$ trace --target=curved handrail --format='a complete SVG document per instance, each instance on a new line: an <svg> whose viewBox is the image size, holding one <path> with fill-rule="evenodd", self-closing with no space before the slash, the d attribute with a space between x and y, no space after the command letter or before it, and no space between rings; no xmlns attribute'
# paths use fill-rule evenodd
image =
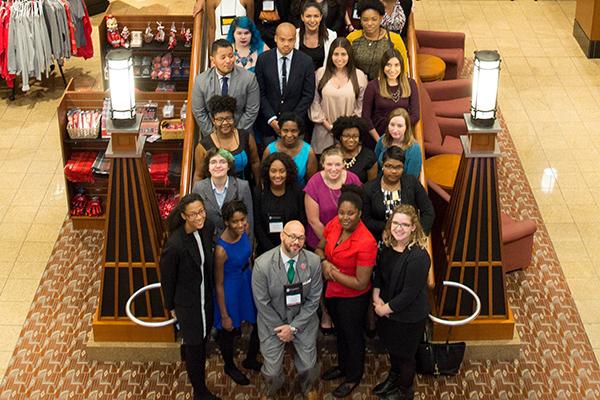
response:
<svg viewBox="0 0 600 400"><path fill-rule="evenodd" d="M205 69L207 48L206 21L207 19L206 12L203 10L195 16L194 20L193 33L194 37L191 55L187 102L188 106L185 125L185 130L182 154L182 164L180 184L180 196L183 196L190 192L193 173L193 156L195 140L196 123L191 110L192 104L192 96L195 79L199 73Z"/></svg>
<svg viewBox="0 0 600 400"><path fill-rule="evenodd" d="M125 308L126 315L129 317L132 322L141 326L151 328L158 328L167 326L173 324L178 320L176 318L172 318L168 320L159 322L147 322L139 319L132 313L131 309L131 305L134 299L139 295L151 289L160 288L162 283L154 283L149 285L148 285L141 288L134 293L131 296L126 303Z"/></svg>
<svg viewBox="0 0 600 400"><path fill-rule="evenodd" d="M474 297L476 303L476 307L474 313L468 317L464 319L458 320L445 320L434 316L430 313L429 318L434 322L446 326L450 326L450 327L466 325L476 319L480 313L481 309L481 303L480 299L476 293L469 287L457 282L451 281L443 281L443 286L450 286L459 288L466 291Z"/></svg>
<svg viewBox="0 0 600 400"><path fill-rule="evenodd" d="M407 49L409 60L409 74L416 82L419 93L420 108L422 109L421 92L422 91L420 78L418 73L417 60L417 42L414 21L414 14L411 13L408 20L407 39ZM425 150L423 139L423 133L422 120L420 119L413 127L413 134L420 146L422 160L425 160ZM434 265L432 244L431 246L431 239L428 243L428 251L431 261L430 269L431 273L428 277L428 285L431 290L435 287ZM419 176L419 180L427 192L427 184L423 166Z"/></svg>

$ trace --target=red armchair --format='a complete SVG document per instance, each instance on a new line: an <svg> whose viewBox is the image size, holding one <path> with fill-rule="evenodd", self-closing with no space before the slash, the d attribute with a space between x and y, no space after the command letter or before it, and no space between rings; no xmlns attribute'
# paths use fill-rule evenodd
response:
<svg viewBox="0 0 600 400"><path fill-rule="evenodd" d="M458 32L443 32L419 30L415 30L417 42L417 53L431 54L440 57L446 64L445 79L457 79L458 75L462 69L464 62L464 54L465 34Z"/></svg>
<svg viewBox="0 0 600 400"><path fill-rule="evenodd" d="M534 235L537 230L536 222L527 219L519 221L514 219L502 212L501 217L503 260L503 270L505 273L520 269L527 268L531 262ZM450 201L450 195L438 185L431 181L428 181L429 195L432 199L436 216L436 220L440 223L436 226L441 227L441 222L445 219L447 207Z"/></svg>
<svg viewBox="0 0 600 400"><path fill-rule="evenodd" d="M432 106L435 113L438 117L457 118L463 119L463 114L469 112L471 99L472 83L470 79L455 79L433 82L423 83L422 88L427 91L432 102Z"/></svg>
<svg viewBox="0 0 600 400"><path fill-rule="evenodd" d="M462 147L459 136L467 134L467 128L463 118L450 118L437 116L434 110L434 105L426 89L420 89L421 109L421 117L423 133L423 143L426 156L429 157L440 154L462 154Z"/></svg>

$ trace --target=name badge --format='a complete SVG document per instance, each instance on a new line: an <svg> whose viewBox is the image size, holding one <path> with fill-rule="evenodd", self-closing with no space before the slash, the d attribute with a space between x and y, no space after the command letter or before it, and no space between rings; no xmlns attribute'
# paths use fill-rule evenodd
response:
<svg viewBox="0 0 600 400"><path fill-rule="evenodd" d="M274 214L270 214L268 215L269 227L269 233L279 233L283 231L283 216Z"/></svg>
<svg viewBox="0 0 600 400"><path fill-rule="evenodd" d="M228 34L230 27L233 22L235 18L233 15L233 17L229 17L221 16L220 21L221 19L221 33L224 37Z"/></svg>
<svg viewBox="0 0 600 400"><path fill-rule="evenodd" d="M302 283L300 282L298 283L284 286L286 306L289 307L296 306L302 304L303 299L302 296L303 295L302 288Z"/></svg>
<svg viewBox="0 0 600 400"><path fill-rule="evenodd" d="M274 0L264 0L263 3L263 11L274 11L275 9L275 7Z"/></svg>

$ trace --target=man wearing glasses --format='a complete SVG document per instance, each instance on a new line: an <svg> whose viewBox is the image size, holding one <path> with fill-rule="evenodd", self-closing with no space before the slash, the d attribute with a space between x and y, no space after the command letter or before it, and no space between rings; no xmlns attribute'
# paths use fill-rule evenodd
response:
<svg viewBox="0 0 600 400"><path fill-rule="evenodd" d="M306 399L317 399L315 384L320 372L317 363L317 346L318 320L317 311L322 290L320 259L317 255L303 248L305 239L305 229L299 221L290 221L284 227L280 235L281 245L266 252L256 259L252 276L252 284L253 294L257 309L257 319L260 349L264 359L262 370L265 385L262 399L272 399L283 385L285 379L282 366L286 343L292 343L295 350L294 362L298 375L299 386Z"/></svg>

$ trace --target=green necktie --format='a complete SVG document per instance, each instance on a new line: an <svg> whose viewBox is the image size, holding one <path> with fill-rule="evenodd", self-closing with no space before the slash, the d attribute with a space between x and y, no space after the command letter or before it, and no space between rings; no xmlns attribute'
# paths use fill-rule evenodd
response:
<svg viewBox="0 0 600 400"><path fill-rule="evenodd" d="M287 274L288 282L290 285L293 281L295 276L294 264L295 260L291 259L287 261L288 267Z"/></svg>

